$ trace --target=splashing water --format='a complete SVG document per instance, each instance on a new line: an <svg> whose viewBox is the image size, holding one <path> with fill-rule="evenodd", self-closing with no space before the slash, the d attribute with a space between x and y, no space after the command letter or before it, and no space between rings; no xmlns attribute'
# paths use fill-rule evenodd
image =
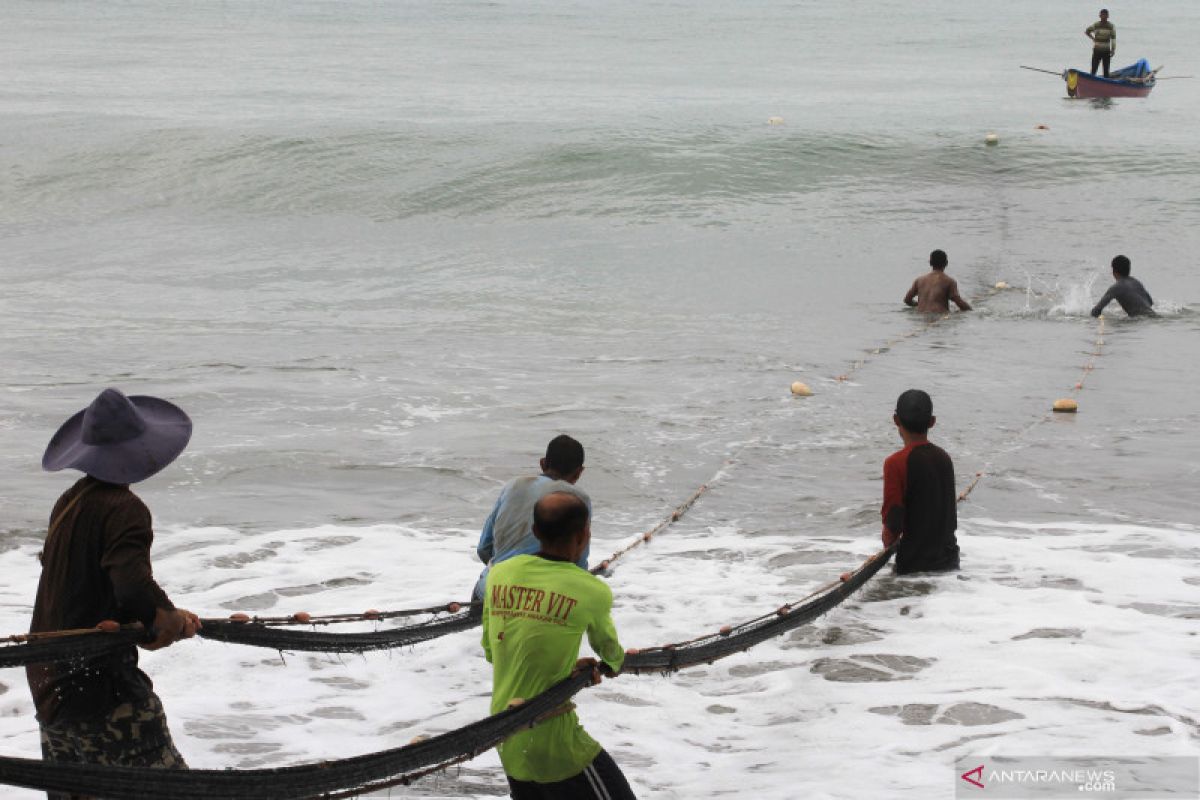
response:
<svg viewBox="0 0 1200 800"><path fill-rule="evenodd" d="M1084 316L1089 313L1094 303L1093 294L1093 287L1097 276L1093 274L1081 283L1069 284L1064 288L1059 288L1058 293L1062 298L1060 302L1050 308L1050 315L1077 316Z"/></svg>

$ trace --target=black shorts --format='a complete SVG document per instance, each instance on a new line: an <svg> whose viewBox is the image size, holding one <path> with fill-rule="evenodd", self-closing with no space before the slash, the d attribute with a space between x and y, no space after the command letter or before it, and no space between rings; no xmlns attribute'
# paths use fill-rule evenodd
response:
<svg viewBox="0 0 1200 800"><path fill-rule="evenodd" d="M511 796L516 800L637 800L619 767L606 751L602 750L594 760L580 773L563 781L552 783L539 783L508 778Z"/></svg>

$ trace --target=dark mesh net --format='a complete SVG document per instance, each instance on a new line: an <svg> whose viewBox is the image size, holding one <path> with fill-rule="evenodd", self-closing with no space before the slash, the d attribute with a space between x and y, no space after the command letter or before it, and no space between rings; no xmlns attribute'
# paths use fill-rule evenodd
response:
<svg viewBox="0 0 1200 800"><path fill-rule="evenodd" d="M362 791L406 783L441 766L450 765L488 750L514 733L531 726L590 683L590 674L570 676L524 704L447 733L406 746L345 759L274 769L179 771L57 763L0 757L0 782L42 790L93 795L118 800L141 800L150 796L162 800L290 800L298 798L343 797ZM627 656L624 672L636 674L671 671L724 658L811 621L844 601L888 563L895 545L882 551L833 588L797 605L781 607L777 612L686 643L649 649ZM441 622L466 628L478 623L478 619L465 613ZM360 634L322 634L331 637L391 635L409 628ZM285 630L254 625L276 633L299 633L307 637L322 635L314 632ZM366 639L348 650L371 649L376 639ZM228 623L243 633L252 627L245 623ZM118 634L88 637L103 641ZM262 646L294 648L274 642ZM339 647L317 649L343 650Z"/></svg>

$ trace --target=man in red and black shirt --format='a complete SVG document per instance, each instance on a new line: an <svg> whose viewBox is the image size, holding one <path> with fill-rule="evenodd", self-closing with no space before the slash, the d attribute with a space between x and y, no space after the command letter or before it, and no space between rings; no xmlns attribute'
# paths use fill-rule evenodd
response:
<svg viewBox="0 0 1200 800"><path fill-rule="evenodd" d="M955 480L952 460L946 452L927 440L927 430L935 424L930 396L924 391L912 389L899 396L893 418L905 446L884 461L884 493L882 509L884 546L888 546L902 535L896 554L895 569L898 574L917 572L953 570L959 568L959 550L955 535L957 525Z"/></svg>

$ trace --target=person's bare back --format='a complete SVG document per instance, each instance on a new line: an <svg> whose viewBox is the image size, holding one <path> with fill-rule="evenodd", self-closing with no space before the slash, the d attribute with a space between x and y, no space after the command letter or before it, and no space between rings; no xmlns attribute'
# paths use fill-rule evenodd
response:
<svg viewBox="0 0 1200 800"><path fill-rule="evenodd" d="M962 311L971 310L971 306L959 295L956 280L946 275L944 271L948 261L944 251L934 250L930 257L931 272L916 278L904 299L906 305L916 307L920 313L949 313L949 301L953 301Z"/></svg>

